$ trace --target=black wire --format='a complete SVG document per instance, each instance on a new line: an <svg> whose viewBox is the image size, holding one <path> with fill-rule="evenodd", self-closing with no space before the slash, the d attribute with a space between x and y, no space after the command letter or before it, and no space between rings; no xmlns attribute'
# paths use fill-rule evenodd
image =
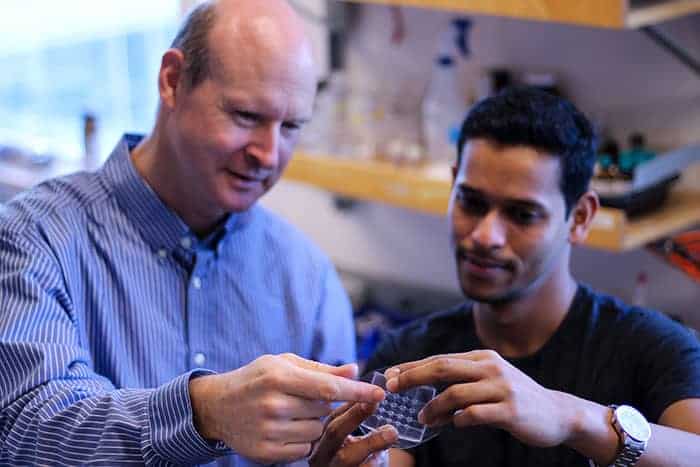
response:
<svg viewBox="0 0 700 467"><path fill-rule="evenodd" d="M307 7L303 5L298 3L298 0L289 0L289 4L303 17L315 23L327 26L330 26L330 20L328 16L324 16L318 15L313 12Z"/></svg>
<svg viewBox="0 0 700 467"><path fill-rule="evenodd" d="M671 251L676 254L680 256L685 260L691 263L696 268L700 269L700 257L697 257L694 255L686 248L682 245L672 240L671 245Z"/></svg>
<svg viewBox="0 0 700 467"><path fill-rule="evenodd" d="M700 62L690 55L684 48L679 45L668 36L662 33L660 29L652 26L640 27L640 31L644 33L684 64L697 75L700 76Z"/></svg>

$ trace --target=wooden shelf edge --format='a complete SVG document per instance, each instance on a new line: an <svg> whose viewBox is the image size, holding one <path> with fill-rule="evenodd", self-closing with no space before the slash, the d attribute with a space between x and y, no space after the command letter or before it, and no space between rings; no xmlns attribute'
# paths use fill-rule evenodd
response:
<svg viewBox="0 0 700 467"><path fill-rule="evenodd" d="M341 195L372 202L378 202L419 212L441 216L446 215L451 186L448 169L444 167L445 173L436 176L436 171L425 168L409 168L378 161L362 161L296 153L285 172L285 179L308 184ZM685 189L672 190L663 209L630 221L622 210L604 207L600 209L584 246L616 252L626 251L641 247L650 242L700 223L700 191Z"/></svg>
<svg viewBox="0 0 700 467"><path fill-rule="evenodd" d="M624 237L623 249L627 250L643 246L660 238L671 235L700 224L700 190L682 189L673 190L661 210L639 218L629 222L628 233Z"/></svg>
<svg viewBox="0 0 700 467"><path fill-rule="evenodd" d="M628 227L626 215L622 210L610 208L601 207L595 217L587 238L583 246L611 251L624 251L624 240Z"/></svg>
<svg viewBox="0 0 700 467"><path fill-rule="evenodd" d="M446 172L443 177L430 175L429 170L425 168L400 167L393 164L379 161L361 161L296 153L285 172L285 179L309 184L342 195L368 201L374 201L435 215L446 215L450 191L449 168L445 167Z"/></svg>
<svg viewBox="0 0 700 467"><path fill-rule="evenodd" d="M621 29L627 28L632 29L655 24L691 14L700 12L700 0L682 0L664 1L657 5L629 8L626 0L591 0L580 2L562 2L555 0L532 0L525 2L518 0L504 0L500 1L486 0L344 0L353 3L379 4L443 10L471 14L508 17L517 19L572 24L582 26Z"/></svg>
<svg viewBox="0 0 700 467"><path fill-rule="evenodd" d="M562 2L558 0L530 0L526 2L519 0L501 0L497 1L489 0L344 0L354 3L377 4L435 9L471 14L508 17L516 19L573 24L583 26L609 28L624 28L626 24L626 3L622 0L615 1L605 0L589 0L581 2Z"/></svg>

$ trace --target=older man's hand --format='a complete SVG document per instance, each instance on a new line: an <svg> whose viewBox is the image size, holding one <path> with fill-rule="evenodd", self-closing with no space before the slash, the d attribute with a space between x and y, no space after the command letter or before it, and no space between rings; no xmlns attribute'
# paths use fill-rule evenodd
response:
<svg viewBox="0 0 700 467"><path fill-rule="evenodd" d="M353 401L375 403L383 399L385 393L374 385L350 379L356 377L357 368L354 364L335 367L307 360L292 354L275 355L266 355L241 368L224 374L205 376L191 380L189 387L195 425L201 435L206 439L222 441L239 455L263 464L294 461L309 455L313 443L321 437L324 427L321 419L332 412L330 401Z"/></svg>

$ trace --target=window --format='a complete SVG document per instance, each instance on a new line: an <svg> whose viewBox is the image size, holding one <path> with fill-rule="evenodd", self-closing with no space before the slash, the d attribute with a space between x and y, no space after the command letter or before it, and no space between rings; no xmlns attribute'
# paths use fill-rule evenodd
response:
<svg viewBox="0 0 700 467"><path fill-rule="evenodd" d="M148 132L152 126L158 100L156 80L162 54L168 47L174 36L179 22L180 0L110 0L97 2L93 0L5 0L0 7L0 25L2 37L0 41L0 76L0 144L13 144L65 158L80 158L83 154L83 118L86 113L92 113L97 119L99 156L104 159L124 131Z"/></svg>

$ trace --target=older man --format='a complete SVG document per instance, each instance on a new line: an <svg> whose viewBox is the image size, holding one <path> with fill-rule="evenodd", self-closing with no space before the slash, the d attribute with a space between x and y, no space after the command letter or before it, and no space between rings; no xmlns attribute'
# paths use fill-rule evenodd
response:
<svg viewBox="0 0 700 467"><path fill-rule="evenodd" d="M290 159L302 125L310 118L315 91L315 77L311 50L300 20L283 0L210 1L195 9L162 60L158 81L160 104L154 130L146 137L125 135L101 170L47 182L10 202L0 218L0 396L1 400L0 465L191 464L218 461L229 466L290 461L306 456L323 429L320 418L330 412L329 400L378 401L384 394L372 386L350 380L355 367L327 365L354 361L354 344L349 303L330 262L296 230L254 203L278 180Z"/></svg>

